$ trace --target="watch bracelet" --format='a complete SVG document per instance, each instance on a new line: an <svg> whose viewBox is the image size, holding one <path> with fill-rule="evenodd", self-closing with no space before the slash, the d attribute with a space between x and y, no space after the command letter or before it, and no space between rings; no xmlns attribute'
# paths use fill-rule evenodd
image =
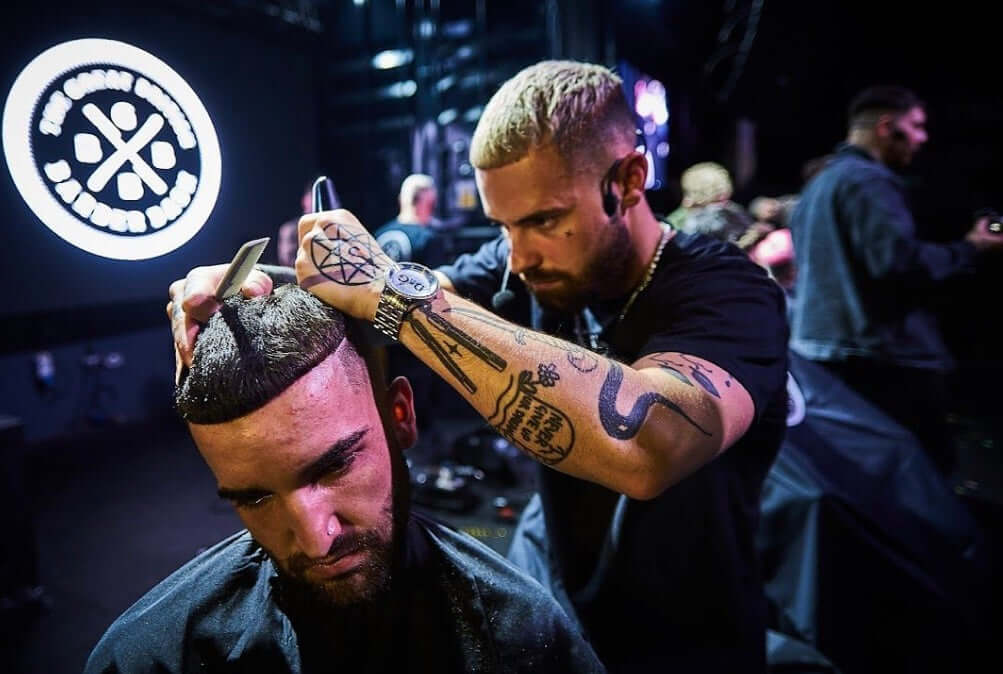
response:
<svg viewBox="0 0 1003 674"><path fill-rule="evenodd" d="M381 332L395 341L399 341L399 336L405 317L410 310L417 306L418 302L408 304L406 300L394 292L384 289L380 296L376 313L373 320L374 327Z"/></svg>

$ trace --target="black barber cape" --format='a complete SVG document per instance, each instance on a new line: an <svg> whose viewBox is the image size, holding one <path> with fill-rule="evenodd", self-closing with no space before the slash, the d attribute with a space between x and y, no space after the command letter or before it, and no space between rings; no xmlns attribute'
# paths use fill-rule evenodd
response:
<svg viewBox="0 0 1003 674"><path fill-rule="evenodd" d="M284 608L277 592L275 567L247 531L237 533L201 554L156 586L114 622L91 654L85 672L115 672L296 672L603 672L593 652L561 608L535 583L477 540L413 513L406 528L406 568L395 575L393 591L399 600L393 637L374 644L361 629L333 629L315 617L306 619Z"/></svg>
<svg viewBox="0 0 1003 674"><path fill-rule="evenodd" d="M746 434L723 454L650 501L633 500L601 487L541 466L540 497L529 503L513 539L508 558L546 585L581 624L601 660L612 671L710 671L755 672L766 668L766 609L755 541L762 484L784 436L786 409L787 328L781 289L736 247L702 235L679 232L666 246L650 285L639 297L620 325L614 324L627 298L590 305L612 358L628 364L651 352L678 352L703 358L726 370L747 389L755 405L755 419ZM501 237L440 270L450 278L459 294L487 307L500 284L509 247ZM529 298L519 279L509 281L516 298L502 309L506 318L575 342L575 318L548 311ZM678 369L694 386L703 373L690 361ZM629 414L633 400L618 400L618 414ZM595 376L608 378L607 365L601 365ZM559 373L569 364L554 363Z"/></svg>

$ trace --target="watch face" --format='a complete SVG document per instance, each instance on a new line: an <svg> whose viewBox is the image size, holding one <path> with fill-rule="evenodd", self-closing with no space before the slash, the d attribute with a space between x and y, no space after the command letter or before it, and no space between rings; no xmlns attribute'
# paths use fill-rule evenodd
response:
<svg viewBox="0 0 1003 674"><path fill-rule="evenodd" d="M390 288L407 298L420 300L432 298L438 290L438 280L429 268L419 264L405 262L398 264L397 268L392 268L387 272L386 281Z"/></svg>

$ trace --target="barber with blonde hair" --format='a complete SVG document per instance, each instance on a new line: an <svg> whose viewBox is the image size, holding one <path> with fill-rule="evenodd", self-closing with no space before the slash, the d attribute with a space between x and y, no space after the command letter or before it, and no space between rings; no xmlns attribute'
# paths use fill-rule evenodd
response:
<svg viewBox="0 0 1003 674"><path fill-rule="evenodd" d="M620 78L601 65L549 60L525 69L500 87L486 106L473 137L470 157L485 213L502 228L498 238L434 272L418 265L392 266L357 219L345 210L309 215L300 220L301 246L295 269L299 283L330 304L399 341L465 397L493 427L541 465L538 497L525 509L509 557L545 585L580 624L610 671L765 671L766 609L754 541L762 482L784 435L787 332L780 289L738 249L707 237L677 232L655 217L643 192L649 164L635 148L635 119L625 100ZM222 271L217 267L195 271L174 286L176 339L182 358L189 358L197 324L215 305L201 299ZM263 272L248 280L267 291L271 281Z"/></svg>

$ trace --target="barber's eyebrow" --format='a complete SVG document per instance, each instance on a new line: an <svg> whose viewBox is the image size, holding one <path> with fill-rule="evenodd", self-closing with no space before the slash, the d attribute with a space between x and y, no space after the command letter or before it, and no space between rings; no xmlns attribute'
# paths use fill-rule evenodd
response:
<svg viewBox="0 0 1003 674"><path fill-rule="evenodd" d="M531 224L538 222L544 221L550 218L564 214L568 211L568 207L556 207L554 208L544 209L533 212L517 220L514 225L521 226Z"/></svg>
<svg viewBox="0 0 1003 674"><path fill-rule="evenodd" d="M316 482L328 472L343 465L347 455L360 443L369 431L370 427L364 427L338 440L320 456L299 471L298 484L310 484ZM253 502L271 494L269 490L258 487L239 488L235 489L223 487L219 487L217 491L220 498L237 502Z"/></svg>

